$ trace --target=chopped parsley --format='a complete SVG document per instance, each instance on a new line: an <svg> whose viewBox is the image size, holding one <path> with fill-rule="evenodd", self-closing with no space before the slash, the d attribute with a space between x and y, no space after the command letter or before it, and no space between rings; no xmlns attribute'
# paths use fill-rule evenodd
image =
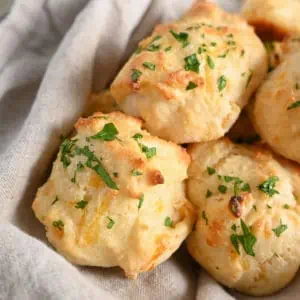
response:
<svg viewBox="0 0 300 300"><path fill-rule="evenodd" d="M199 70L200 62L198 61L196 53L193 54L184 58L185 62L186 63L184 67L186 71L190 71L189 70L194 72L199 73Z"/></svg>
<svg viewBox="0 0 300 300"><path fill-rule="evenodd" d="M132 69L132 71L131 78L133 82L138 82L138 80L142 74L142 72L140 70L136 69Z"/></svg>
<svg viewBox="0 0 300 300"><path fill-rule="evenodd" d="M199 47L198 50L198 54L203 54L201 53L207 52L207 49L205 48L206 46L207 45L203 44L204 46L203 47Z"/></svg>
<svg viewBox="0 0 300 300"><path fill-rule="evenodd" d="M210 69L214 69L215 65L211 57L209 56L207 56L207 63L210 68Z"/></svg>
<svg viewBox="0 0 300 300"><path fill-rule="evenodd" d="M59 201L58 197L56 196L54 200L51 204L52 205L53 205L58 201Z"/></svg>
<svg viewBox="0 0 300 300"><path fill-rule="evenodd" d="M209 44L213 47L215 47L217 44L218 43L212 42Z"/></svg>
<svg viewBox="0 0 300 300"><path fill-rule="evenodd" d="M251 256L255 256L255 254L253 248L257 240L256 237L255 237L247 226L241 218L241 226L243 233L242 235L234 234L231 235L231 242L236 250L238 254L240 254L239 247L239 243L241 244L244 250L247 254Z"/></svg>
<svg viewBox="0 0 300 300"><path fill-rule="evenodd" d="M66 138L62 143L60 146L61 153L61 157L60 160L62 163L64 168L67 168L71 163L71 158L73 155L72 153L76 146L75 143L78 141L76 140L71 140Z"/></svg>
<svg viewBox="0 0 300 300"><path fill-rule="evenodd" d="M140 46L138 46L134 53L137 54L141 53L142 49L142 47Z"/></svg>
<svg viewBox="0 0 300 300"><path fill-rule="evenodd" d="M75 208L79 209L83 209L87 206L88 202L89 201L80 200L82 201L77 202L75 206Z"/></svg>
<svg viewBox="0 0 300 300"><path fill-rule="evenodd" d="M286 204L282 207L285 209L289 209L291 207L287 204Z"/></svg>
<svg viewBox="0 0 300 300"><path fill-rule="evenodd" d="M136 169L132 169L131 172L132 176L139 176L143 175L143 173Z"/></svg>
<svg viewBox="0 0 300 300"><path fill-rule="evenodd" d="M229 34L227 34L226 37L231 38L233 38L233 34L231 33Z"/></svg>
<svg viewBox="0 0 300 300"><path fill-rule="evenodd" d="M138 140L143 138L143 135L139 133L137 133L133 136L131 137L136 140L137 142Z"/></svg>
<svg viewBox="0 0 300 300"><path fill-rule="evenodd" d="M219 77L217 81L217 84L219 92L220 92L226 87L227 81L224 75L223 75Z"/></svg>
<svg viewBox="0 0 300 300"><path fill-rule="evenodd" d="M79 148L79 146L76 150L76 154L79 155L83 155L87 157L87 160L85 164L88 168L92 169L99 175L106 185L112 189L118 190L119 189L115 182L112 179L108 173L105 169L100 161L95 155L89 148L88 146L84 146L83 148Z"/></svg>
<svg viewBox="0 0 300 300"><path fill-rule="evenodd" d="M267 203L267 208L270 209L272 209L272 206L268 204Z"/></svg>
<svg viewBox="0 0 300 300"><path fill-rule="evenodd" d="M232 40L226 42L228 43L226 44L231 45L236 45L236 42Z"/></svg>
<svg viewBox="0 0 300 300"><path fill-rule="evenodd" d="M156 153L156 148L154 147L149 147L145 145L138 142L138 144L141 150L146 156L147 159L151 159L152 157L156 156L157 152Z"/></svg>
<svg viewBox="0 0 300 300"><path fill-rule="evenodd" d="M197 87L197 84L191 81L190 80L187 86L186 85L186 90L191 90Z"/></svg>
<svg viewBox="0 0 300 300"><path fill-rule="evenodd" d="M168 215L165 219L164 224L166 227L173 227L173 221Z"/></svg>
<svg viewBox="0 0 300 300"><path fill-rule="evenodd" d="M113 225L114 227L115 221L113 219L107 216L107 218L109 222L107 223L107 227L108 229L112 229Z"/></svg>
<svg viewBox="0 0 300 300"><path fill-rule="evenodd" d="M92 139L94 139L106 141L111 141L117 138L117 134L119 133L117 129L113 123L108 123L104 125L103 129L96 134L90 137Z"/></svg>
<svg viewBox="0 0 300 300"><path fill-rule="evenodd" d="M279 193L275 188L276 184L279 180L280 179L276 176L271 176L273 177L270 177L265 181L261 183L261 184L257 186L258 189L266 194L270 197L274 196L275 194L279 194Z"/></svg>
<svg viewBox="0 0 300 300"><path fill-rule="evenodd" d="M219 185L218 190L220 193L225 194L227 191L227 187L224 185Z"/></svg>
<svg viewBox="0 0 300 300"><path fill-rule="evenodd" d="M202 218L205 222L206 225L208 225L208 219L205 211L203 209L202 214Z"/></svg>
<svg viewBox="0 0 300 300"><path fill-rule="evenodd" d="M63 221L59 220L55 221L53 221L52 225L56 228L60 230L61 232L63 230L64 226L64 225Z"/></svg>
<svg viewBox="0 0 300 300"><path fill-rule="evenodd" d="M274 232L277 237L280 237L281 234L288 229L288 226L286 224L282 224L282 220L280 218L280 225L277 227L272 229L273 233Z"/></svg>
<svg viewBox="0 0 300 300"><path fill-rule="evenodd" d="M257 209L256 205L251 206L253 207L254 211L257 211Z"/></svg>
<svg viewBox="0 0 300 300"><path fill-rule="evenodd" d="M175 31L171 30L170 31L170 32L174 38L178 41L182 43L182 47L184 48L189 44L188 40L189 34L185 32L176 33Z"/></svg>
<svg viewBox="0 0 300 300"><path fill-rule="evenodd" d="M215 174L216 172L217 171L213 168L208 166L207 169L208 174L211 175Z"/></svg>
<svg viewBox="0 0 300 300"><path fill-rule="evenodd" d="M242 191L247 192L251 192L251 188L249 184L248 183L244 183L244 184L241 189Z"/></svg>
<svg viewBox="0 0 300 300"><path fill-rule="evenodd" d="M237 230L237 225L235 224L234 223L231 227L232 230L235 231Z"/></svg>
<svg viewBox="0 0 300 300"><path fill-rule="evenodd" d="M145 68L149 69L154 71L156 69L156 65L152 63L148 62L144 62L143 65Z"/></svg>
<svg viewBox="0 0 300 300"><path fill-rule="evenodd" d="M211 197L213 193L212 192L212 191L208 189L206 193L206 198L207 198Z"/></svg>
<svg viewBox="0 0 300 300"><path fill-rule="evenodd" d="M155 52L159 50L160 49L160 45L150 44L146 49L151 52Z"/></svg>
<svg viewBox="0 0 300 300"><path fill-rule="evenodd" d="M293 103L289 106L288 106L287 110L294 109L298 107L300 107L300 101L297 101Z"/></svg>
<svg viewBox="0 0 300 300"><path fill-rule="evenodd" d="M138 208L139 210L142 206L144 201L144 194L142 194L139 199Z"/></svg>
<svg viewBox="0 0 300 300"><path fill-rule="evenodd" d="M116 178L118 178L119 175L118 172L113 172L113 176Z"/></svg>
<svg viewBox="0 0 300 300"><path fill-rule="evenodd" d="M170 47L167 47L163 50L166 52L170 51L172 48L172 46L168 46Z"/></svg>

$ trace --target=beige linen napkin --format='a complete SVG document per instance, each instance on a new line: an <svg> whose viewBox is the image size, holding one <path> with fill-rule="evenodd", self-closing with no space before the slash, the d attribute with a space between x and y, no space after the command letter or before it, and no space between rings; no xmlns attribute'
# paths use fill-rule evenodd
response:
<svg viewBox="0 0 300 300"><path fill-rule="evenodd" d="M187 254L183 247L169 260L151 272L143 274L135 281L125 279L122 272L117 268L110 269L79 267L74 266L54 251L45 239L44 227L33 216L31 206L36 190L47 178L52 161L58 149L60 135L69 133L75 120L82 114L89 92L102 90L113 78L119 68L136 46L138 40L150 32L155 24L178 18L191 4L192 0L16 0L11 13L0 24L1 45L0 50L0 209L0 299L167 299L177 299L226 300L233 299L226 291L197 266ZM292 285L274 299L297 299L297 280ZM236 10L241 2L237 0L218 0L227 10ZM251 299L236 294L237 299Z"/></svg>

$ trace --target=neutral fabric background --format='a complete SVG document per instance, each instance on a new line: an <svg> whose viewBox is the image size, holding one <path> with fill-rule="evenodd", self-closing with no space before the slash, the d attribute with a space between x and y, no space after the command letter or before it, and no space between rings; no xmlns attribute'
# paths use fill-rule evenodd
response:
<svg viewBox="0 0 300 300"><path fill-rule="evenodd" d="M91 90L98 91L104 88L113 78L119 68L136 46L138 40L150 32L155 24L177 18L190 6L194 0L16 0L11 13L0 24L0 224L0 299L131 299L196 299L202 300L251 299L240 295L230 295L195 264L182 247L172 258L152 271L142 275L135 281L125 279L121 270L117 268L110 269L79 267L73 266L53 250L46 240L43 226L34 218L31 207L36 190L46 180L51 166L51 162L58 149L60 135L69 133L75 120L82 114ZM296 279L289 287L272 299L298 299L299 290ZM228 11L238 10L241 3L237 0L218 0Z"/></svg>

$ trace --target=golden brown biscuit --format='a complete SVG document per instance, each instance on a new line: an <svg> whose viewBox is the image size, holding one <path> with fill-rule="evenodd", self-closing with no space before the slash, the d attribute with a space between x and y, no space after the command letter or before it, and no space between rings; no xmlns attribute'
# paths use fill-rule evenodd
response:
<svg viewBox="0 0 300 300"><path fill-rule="evenodd" d="M189 170L189 177L187 189L188 197L198 210L198 218L195 231L193 231L188 240L188 249L191 254L216 280L229 287L244 293L254 295L266 295L276 292L288 284L297 272L300 262L300 209L299 205L300 193L300 170L286 161L276 160L270 152L257 146L243 146L234 144L227 139L191 146L190 151L192 161Z"/></svg>
<svg viewBox="0 0 300 300"><path fill-rule="evenodd" d="M254 33L253 29L243 20L237 16L228 14L212 4L200 3L190 12L178 22L157 26L152 35L141 42L136 52L120 72L111 87L112 94L123 111L131 115L141 117L145 122L145 127L153 134L177 143L186 143L216 139L224 135L237 119L241 110L247 103L249 98L266 74L267 66L267 55L262 43Z"/></svg>
<svg viewBox="0 0 300 300"><path fill-rule="evenodd" d="M300 33L300 25L298 21L300 12L300 1L298 0L246 0L242 10L242 15L246 18L249 23L255 27L258 34L260 36L264 39L269 40L275 39L280 40L285 37L290 36L294 34Z"/></svg>
<svg viewBox="0 0 300 300"><path fill-rule="evenodd" d="M96 113L92 117L79 119L76 125L77 135L63 142L49 179L38 191L33 204L33 209L36 216L46 227L48 239L60 253L75 264L106 267L119 266L124 270L127 277L136 278L139 273L150 270L171 256L192 229L194 214L192 205L185 199L184 180L187 176L187 168L191 159L184 149L176 145L152 136L141 128L142 121L119 112L109 114Z"/></svg>
<svg viewBox="0 0 300 300"><path fill-rule="evenodd" d="M272 72L259 89L256 95L254 103L251 106L251 114L254 126L259 134L275 151L288 158L296 161L300 163L300 124L299 120L300 116L300 72L299 68L300 52L285 56L282 63Z"/></svg>

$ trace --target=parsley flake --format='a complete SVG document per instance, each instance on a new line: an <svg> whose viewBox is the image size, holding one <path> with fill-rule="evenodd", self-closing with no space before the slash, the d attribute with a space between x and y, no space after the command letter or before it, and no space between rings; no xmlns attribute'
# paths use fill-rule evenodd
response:
<svg viewBox="0 0 300 300"><path fill-rule="evenodd" d="M297 101L293 103L289 106L288 106L287 110L294 109L298 107L300 107L300 101Z"/></svg>
<svg viewBox="0 0 300 300"><path fill-rule="evenodd" d="M173 221L168 215L165 219L164 224L166 227L173 227Z"/></svg>
<svg viewBox="0 0 300 300"><path fill-rule="evenodd" d="M63 221L59 220L55 221L53 221L52 225L59 230L62 231L64 227L64 225Z"/></svg>
<svg viewBox="0 0 300 300"><path fill-rule="evenodd" d="M227 81L224 75L223 75L219 77L217 81L217 84L219 92L220 92L226 87Z"/></svg>
<svg viewBox="0 0 300 300"><path fill-rule="evenodd" d="M191 90L197 87L197 84L191 81L190 80L187 86L186 85L186 90Z"/></svg>
<svg viewBox="0 0 300 300"><path fill-rule="evenodd" d="M132 71L131 78L133 82L138 82L138 80L142 74L142 72L140 70L136 69L132 69Z"/></svg>
<svg viewBox="0 0 300 300"><path fill-rule="evenodd" d="M80 200L82 201L77 202L75 206L75 208L79 209L83 209L87 206L88 202L89 201Z"/></svg>
<svg viewBox="0 0 300 300"><path fill-rule="evenodd" d="M217 171L213 168L208 166L207 169L208 174L211 175L215 174L216 172Z"/></svg>
<svg viewBox="0 0 300 300"><path fill-rule="evenodd" d="M141 150L146 156L147 159L151 159L152 157L156 156L157 152L156 153L156 148L154 147L149 147L143 144L139 143L138 144Z"/></svg>
<svg viewBox="0 0 300 300"><path fill-rule="evenodd" d="M143 173L136 169L132 169L131 172L132 176L139 176L143 175Z"/></svg>
<svg viewBox="0 0 300 300"><path fill-rule="evenodd" d="M186 63L184 67L186 71L190 71L189 70L194 72L199 73L199 70L200 62L198 61L196 53L193 54L184 58L185 62Z"/></svg>
<svg viewBox="0 0 300 300"><path fill-rule="evenodd" d="M117 134L119 133L117 129L113 123L108 123L104 125L103 129L96 134L92 136L89 137L92 139L102 140L105 141L111 141L117 138Z"/></svg>
<svg viewBox="0 0 300 300"><path fill-rule="evenodd" d="M167 47L163 50L166 52L170 51L172 48L172 46L168 46L170 47Z"/></svg>
<svg viewBox="0 0 300 300"><path fill-rule="evenodd" d="M276 184L279 180L280 179L276 176L271 176L273 177L270 177L265 181L261 183L261 184L257 186L258 189L266 194L270 197L274 196L275 194L279 194L279 192L278 191L274 189L276 185Z"/></svg>
<svg viewBox="0 0 300 300"><path fill-rule="evenodd" d="M144 201L144 194L142 194L139 199L138 208L139 210L142 206Z"/></svg>
<svg viewBox="0 0 300 300"><path fill-rule="evenodd" d="M243 247L244 251L249 255L251 256L255 256L255 254L253 248L257 240L256 237L255 237L247 226L241 218L241 226L243 233L243 235L232 234L231 237L231 242L236 250L238 254L240 254L239 247L239 242Z"/></svg>
<svg viewBox="0 0 300 300"><path fill-rule="evenodd" d="M212 192L212 191L208 189L206 193L206 198L207 198L211 197L213 193Z"/></svg>
<svg viewBox="0 0 300 300"><path fill-rule="evenodd" d="M137 133L133 136L131 137L136 140L136 141L143 138L143 135L139 133Z"/></svg>
<svg viewBox="0 0 300 300"><path fill-rule="evenodd" d="M280 218L280 225L277 227L272 229L273 233L274 232L277 237L280 237L281 234L288 229L288 226L286 224L282 224L282 220Z"/></svg>
<svg viewBox="0 0 300 300"><path fill-rule="evenodd" d="M285 209L289 209L291 207L287 204L286 204L282 207Z"/></svg>
<svg viewBox="0 0 300 300"><path fill-rule="evenodd" d="M171 30L170 31L170 32L174 38L178 41L182 43L182 47L184 48L189 44L188 40L189 34L185 32L176 33L175 31Z"/></svg>
<svg viewBox="0 0 300 300"><path fill-rule="evenodd" d="M152 63L148 62L144 62L143 65L145 68L149 69L154 71L156 69L156 65Z"/></svg>
<svg viewBox="0 0 300 300"><path fill-rule="evenodd" d="M112 229L113 225L114 227L115 221L113 219L107 216L107 218L109 222L108 222L106 227L109 229Z"/></svg>
<svg viewBox="0 0 300 300"><path fill-rule="evenodd" d="M76 140L71 140L66 138L62 143L60 146L61 155L60 160L62 163L64 168L67 168L71 163L71 158L73 154L72 153L76 146L75 143L78 141Z"/></svg>
<svg viewBox="0 0 300 300"><path fill-rule="evenodd" d="M138 46L134 53L137 54L141 53L142 49L142 47L140 46Z"/></svg>
<svg viewBox="0 0 300 300"><path fill-rule="evenodd" d="M219 185L218 190L220 193L225 194L227 191L227 187L224 185Z"/></svg>
<svg viewBox="0 0 300 300"><path fill-rule="evenodd" d="M215 65L211 57L209 56L207 56L207 63L210 68L210 69L214 69Z"/></svg>

